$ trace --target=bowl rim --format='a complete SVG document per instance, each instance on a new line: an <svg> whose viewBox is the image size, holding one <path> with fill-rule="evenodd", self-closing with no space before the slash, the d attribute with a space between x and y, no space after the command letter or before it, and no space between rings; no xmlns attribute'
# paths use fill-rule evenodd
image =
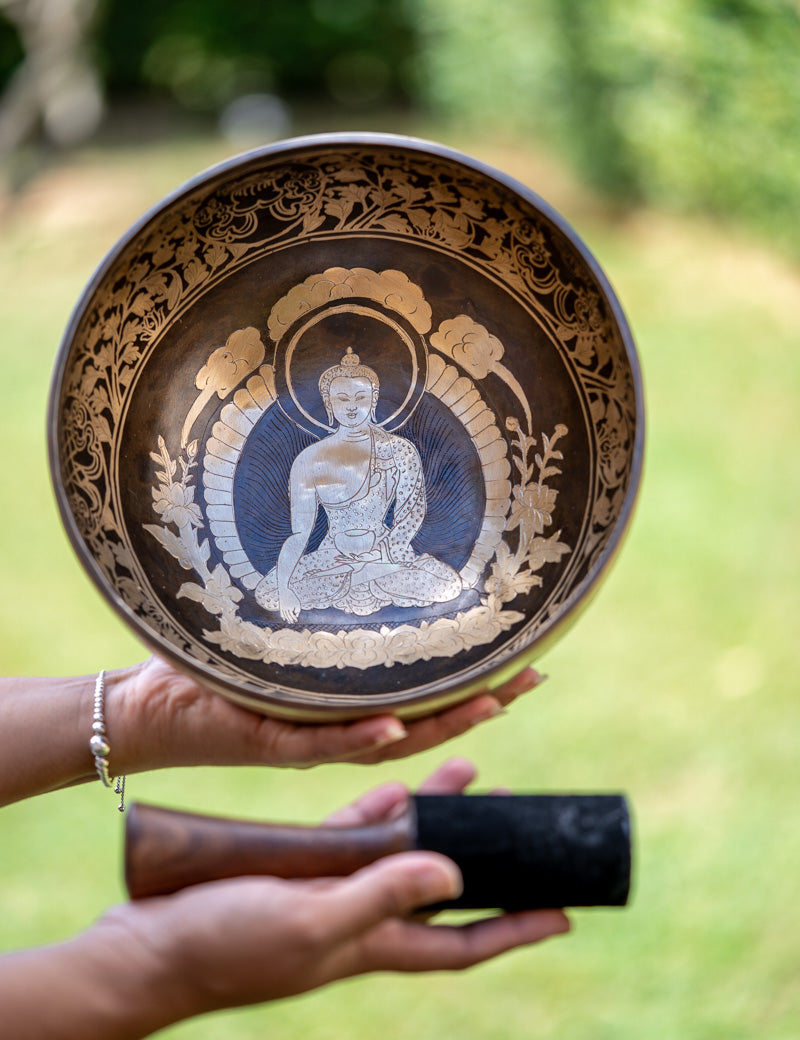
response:
<svg viewBox="0 0 800 1040"><path fill-rule="evenodd" d="M488 163L448 146L415 136L371 131L337 131L290 137L235 154L198 172L150 206L106 251L74 305L59 344L50 381L46 422L48 462L57 509L74 552L100 594L150 651L164 657L208 687L249 709L298 721L337 721L388 712L407 718L428 714L480 692L491 692L547 650L582 613L604 579L629 530L641 488L645 439L645 396L640 362L631 328L615 290L596 257L568 220L553 206L523 182ZM625 352L633 390L635 425L627 490L604 547L585 576L548 620L545 632L502 662L489 666L479 676L465 684L433 693L407 692L400 695L323 695L289 695L253 684L253 693L242 693L229 682L218 677L195 658L155 634L111 587L79 532L60 479L59 416L62 386L75 335L86 309L114 262L153 220L203 185L249 164L295 153L359 145L401 149L449 161L494 181L531 205L565 237L585 264L609 308Z"/></svg>

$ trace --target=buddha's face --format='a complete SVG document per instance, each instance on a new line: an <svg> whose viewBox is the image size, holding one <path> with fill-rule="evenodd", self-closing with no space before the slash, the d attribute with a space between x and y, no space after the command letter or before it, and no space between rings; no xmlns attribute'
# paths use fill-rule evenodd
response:
<svg viewBox="0 0 800 1040"><path fill-rule="evenodd" d="M331 381L327 403L334 418L340 426L352 429L360 428L369 420L378 396L378 390L367 377L336 377Z"/></svg>

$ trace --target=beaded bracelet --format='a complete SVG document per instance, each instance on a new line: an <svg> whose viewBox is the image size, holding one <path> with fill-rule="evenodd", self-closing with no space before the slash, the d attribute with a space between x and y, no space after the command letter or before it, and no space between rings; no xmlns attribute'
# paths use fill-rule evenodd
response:
<svg viewBox="0 0 800 1040"><path fill-rule="evenodd" d="M111 787L113 780L109 773L108 760L111 748L107 738L104 715L105 671L101 670L98 674L95 686L92 733L89 744L98 776L104 786ZM114 789L116 793L120 795L119 811L124 813L125 775L116 778Z"/></svg>

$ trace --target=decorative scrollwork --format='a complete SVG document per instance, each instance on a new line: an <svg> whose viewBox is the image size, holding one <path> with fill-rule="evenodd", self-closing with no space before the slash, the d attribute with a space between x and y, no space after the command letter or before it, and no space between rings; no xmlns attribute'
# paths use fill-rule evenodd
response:
<svg viewBox="0 0 800 1040"><path fill-rule="evenodd" d="M132 547L118 491L117 469L124 418L139 376L169 329L215 286L252 263L299 243L325 242L346 234L430 246L498 282L536 318L571 367L587 407L598 458L587 536L575 548L571 568L585 574L603 551L628 486L636 420L635 391L623 350L615 339L615 319L592 274L559 229L506 186L489 180L482 171L459 167L456 178L451 160L419 151L411 164L402 149L383 145L335 145L261 157L193 187L146 223L107 265L76 322L58 404L60 468L68 510L104 578L122 600L168 641L188 648L187 636L153 596ZM480 564L488 567L482 603L457 617L430 622L429 653L449 639L447 654L455 652L453 628L465 646L476 646L477 632L498 634L522 618L506 604L536 583L541 567L570 551L555 534L544 537L553 519L557 491L548 483L563 435L558 426L548 439L544 433L532 464L532 420L525 395L508 369L506 383L520 402L521 418L510 417L504 427L514 441L509 450L518 474L494 556ZM219 565L209 572L192 480L198 458L189 456L188 429L181 455L171 458L166 447L172 436L165 430L164 445L158 444L157 523L147 528L172 556L201 578L181 588L221 619L218 632L205 634L209 642L242 657L266 660L250 622L236 622L237 587ZM488 330L464 315L456 315L434 332L429 343L471 379L481 379L475 358L501 379L503 364ZM385 664L408 660L413 639L403 625L385 637ZM405 316L421 333L431 312L406 306ZM361 660L373 662L375 632L364 639ZM319 633L333 660L344 660L346 652ZM490 345L473 352L476 333ZM302 633L292 631L284 640L298 645ZM205 652L192 642L191 653L201 659ZM560 608L557 598L547 606L550 613Z"/></svg>

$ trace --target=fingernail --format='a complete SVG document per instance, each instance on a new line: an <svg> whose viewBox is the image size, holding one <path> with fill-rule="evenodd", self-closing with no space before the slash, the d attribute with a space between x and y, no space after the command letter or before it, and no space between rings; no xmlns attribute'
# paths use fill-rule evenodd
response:
<svg viewBox="0 0 800 1040"><path fill-rule="evenodd" d="M454 863L447 861L436 866L432 865L424 868L421 873L421 879L426 889L432 890L425 896L426 902L435 902L456 899L463 893L463 882L460 871Z"/></svg>
<svg viewBox="0 0 800 1040"><path fill-rule="evenodd" d="M492 707L486 709L472 719L470 725L475 726L500 716L508 714L507 709L498 703Z"/></svg>
<svg viewBox="0 0 800 1040"><path fill-rule="evenodd" d="M403 724L398 719L394 718L387 721L380 732L376 735L370 746L374 749L386 746L397 742L403 739L407 736L407 731Z"/></svg>

